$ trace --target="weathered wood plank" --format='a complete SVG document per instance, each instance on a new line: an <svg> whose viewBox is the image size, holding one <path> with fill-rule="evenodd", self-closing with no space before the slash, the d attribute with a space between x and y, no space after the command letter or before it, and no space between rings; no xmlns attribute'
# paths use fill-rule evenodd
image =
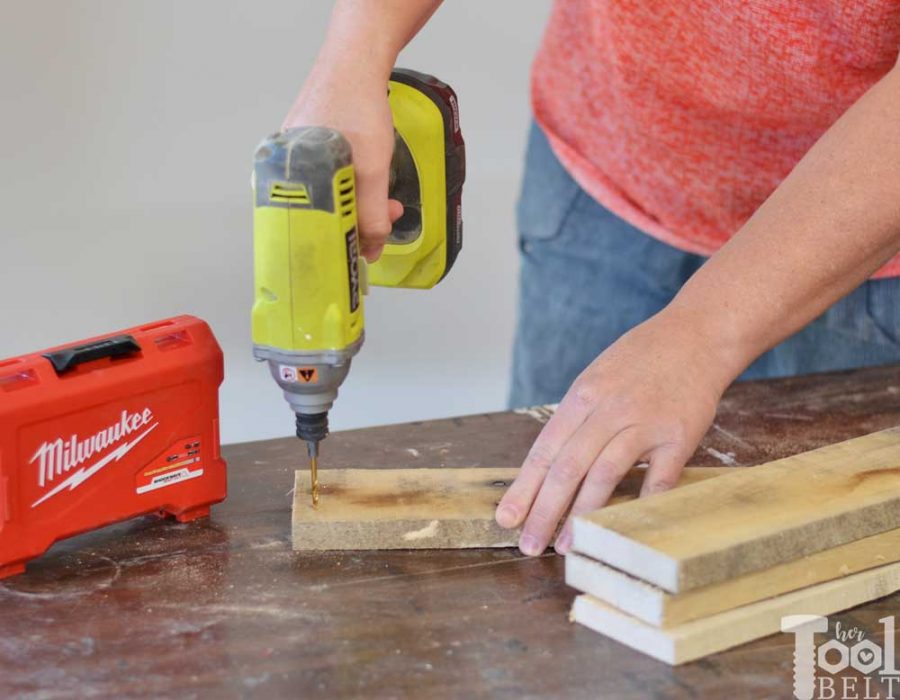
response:
<svg viewBox="0 0 900 700"><path fill-rule="evenodd" d="M575 599L570 615L571 619L663 662L675 665L698 659L780 631L782 616L799 613L825 616L900 591L900 564L892 564L820 584L673 627L657 628L628 615L584 593Z"/></svg>
<svg viewBox="0 0 900 700"><path fill-rule="evenodd" d="M296 550L446 549L516 546L518 532L501 528L493 521L496 504L516 475L516 468L419 469L346 469L324 470L320 472L320 500L318 508L313 508L309 496L309 474L304 470L297 470L293 508L293 545ZM639 490L643 469L634 469L623 482L613 500L618 503L635 497ZM680 484L693 483L729 472L729 468L707 468L686 469Z"/></svg>
<svg viewBox="0 0 900 700"><path fill-rule="evenodd" d="M748 469L738 469L710 482L694 484L645 500L606 508L576 519L573 532L573 549L676 594L767 568L852 541L900 527L900 428L892 428Z"/></svg>
<svg viewBox="0 0 900 700"><path fill-rule="evenodd" d="M566 580L567 584L651 625L664 627L676 625L810 586L900 561L900 528L852 542L767 569L675 595L587 557L571 552L566 558Z"/></svg>

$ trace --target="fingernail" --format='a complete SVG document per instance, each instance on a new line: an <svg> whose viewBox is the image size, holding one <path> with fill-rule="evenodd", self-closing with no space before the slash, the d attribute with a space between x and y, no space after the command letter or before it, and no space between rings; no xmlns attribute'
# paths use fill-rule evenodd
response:
<svg viewBox="0 0 900 700"><path fill-rule="evenodd" d="M514 527L517 523L518 515L516 509L509 505L504 504L498 507L495 516L496 521L501 527L508 528Z"/></svg>
<svg viewBox="0 0 900 700"><path fill-rule="evenodd" d="M525 534L521 536L519 543L519 548L522 553L528 556L535 556L541 553L541 550L538 539L532 535Z"/></svg>
<svg viewBox="0 0 900 700"><path fill-rule="evenodd" d="M566 530L560 534L555 543L554 548L557 553L561 554L565 554L571 549L572 537L571 531Z"/></svg>
<svg viewBox="0 0 900 700"><path fill-rule="evenodd" d="M669 489L668 485L664 482L656 482L652 483L646 484L641 488L640 497L645 497L668 491Z"/></svg>

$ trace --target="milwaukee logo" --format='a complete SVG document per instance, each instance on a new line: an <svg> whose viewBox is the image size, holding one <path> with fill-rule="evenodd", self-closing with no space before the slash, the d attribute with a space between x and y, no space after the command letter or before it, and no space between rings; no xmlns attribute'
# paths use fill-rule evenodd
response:
<svg viewBox="0 0 900 700"><path fill-rule="evenodd" d="M135 433L139 433L134 439L120 445L88 467L80 468L47 492L32 504L32 508L66 489L71 491L112 461L118 461L154 429L159 423L150 424L154 417L149 407L134 413L123 410L117 422L86 438L73 434L66 440L60 438L42 443L28 463L37 463L39 487L43 489L50 486L54 481Z"/></svg>

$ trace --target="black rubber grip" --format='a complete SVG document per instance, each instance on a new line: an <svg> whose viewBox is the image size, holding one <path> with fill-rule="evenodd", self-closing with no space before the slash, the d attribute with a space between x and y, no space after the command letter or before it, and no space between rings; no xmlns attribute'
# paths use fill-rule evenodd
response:
<svg viewBox="0 0 900 700"><path fill-rule="evenodd" d="M68 371L80 364L104 358L115 358L130 355L141 351L141 347L132 335L121 335L82 345L65 348L42 355L49 360L58 374Z"/></svg>
<svg viewBox="0 0 900 700"><path fill-rule="evenodd" d="M308 442L319 442L325 439L329 432L328 411L316 414L308 414L296 413L296 425L298 438Z"/></svg>

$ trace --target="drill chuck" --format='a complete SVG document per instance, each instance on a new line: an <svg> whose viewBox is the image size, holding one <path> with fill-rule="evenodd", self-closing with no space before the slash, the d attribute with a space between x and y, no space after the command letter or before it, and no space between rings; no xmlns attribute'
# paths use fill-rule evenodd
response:
<svg viewBox="0 0 900 700"><path fill-rule="evenodd" d="M318 443L324 439L328 434L329 430L328 423L328 411L314 414L296 413L296 429L297 437L309 443Z"/></svg>

